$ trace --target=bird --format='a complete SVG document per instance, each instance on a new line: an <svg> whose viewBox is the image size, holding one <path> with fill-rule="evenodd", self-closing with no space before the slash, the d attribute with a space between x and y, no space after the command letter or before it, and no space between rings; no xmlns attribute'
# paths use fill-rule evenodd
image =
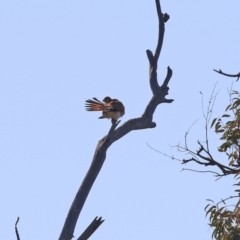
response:
<svg viewBox="0 0 240 240"><path fill-rule="evenodd" d="M112 122L116 121L125 114L125 108L123 104L117 99L112 99L111 97L107 96L101 101L94 97L93 100L91 99L86 100L85 106L87 111L102 111L102 116L99 117L99 119L105 119L103 118L112 119Z"/></svg>

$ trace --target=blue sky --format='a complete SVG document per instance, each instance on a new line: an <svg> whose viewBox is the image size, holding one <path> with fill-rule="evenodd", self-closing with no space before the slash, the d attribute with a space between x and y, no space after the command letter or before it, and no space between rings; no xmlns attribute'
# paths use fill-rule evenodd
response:
<svg viewBox="0 0 240 240"><path fill-rule="evenodd" d="M126 113L121 122L141 115L152 96L148 80L148 61L145 53L146 49L156 50L158 24L154 0L112 1L62 1L11 1L1 0L0 5L0 107L1 111L0 126L0 186L1 190L0 239L15 239L14 226L17 216L20 216L19 229L21 239L58 239L67 213L79 186L90 164L97 143L108 131L111 125L110 121L98 119L99 114L86 112L84 108L84 101L89 98L96 97L101 99L108 95L122 100L126 108ZM224 110L228 100L227 88L231 86L232 80L213 72L214 67L230 73L239 73L239 65L240 1L176 1L161 1L162 10L171 16L166 25L165 38L159 62L158 76L160 85L165 77L167 65L173 69L173 76L169 84L170 89L168 97L176 100L171 104L160 104L155 113L154 120L157 124L156 128L132 132L112 145L108 151L106 161L94 185L81 214L75 232L77 238L96 216L102 216L105 221L90 239L98 239L194 239L199 240L211 238L211 230L207 225L204 210L207 198L218 200L233 193L233 178L216 181L209 175L181 172L183 166L151 150L146 143L153 147L169 154L181 157L171 146L183 141L184 134L194 121L199 119L191 131L189 137L189 143L193 149L197 149L197 139L204 140L204 121L202 117L200 90L204 95L204 106L207 107L209 97L216 82L219 92L212 116L220 116ZM222 161L226 160L214 150L219 144L218 137L211 131L210 138L213 152ZM238 89L238 83L234 83L234 89ZM192 165L195 169L200 167Z"/></svg>

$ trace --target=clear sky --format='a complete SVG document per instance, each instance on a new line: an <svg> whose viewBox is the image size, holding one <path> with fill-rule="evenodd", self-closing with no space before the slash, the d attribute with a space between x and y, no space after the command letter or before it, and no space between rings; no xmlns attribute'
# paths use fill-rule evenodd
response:
<svg viewBox="0 0 240 240"><path fill-rule="evenodd" d="M130 0L113 1L74 0L70 1L57 0L28 0L18 1L0 0L0 7L0 159L0 187L1 191L0 210L0 239L15 239L14 224L19 215L19 231L22 240L58 239L67 213L79 186L90 164L97 143L108 131L111 125L110 120L98 120L99 114L86 112L84 108L84 100L95 97L101 99L107 95L122 100L127 110L122 122L141 116L151 96L148 78L148 61L145 53L146 49L155 50L157 39L158 24L154 0ZM211 230L207 225L204 210L207 198L218 200L233 193L233 178L216 181L211 175L188 172L181 172L182 167L177 161L173 161L150 149L146 143L163 152L180 157L182 156L170 147L183 141L185 132L195 120L200 119L189 134L189 142L194 151L197 147L196 140L204 140L204 122L202 116L200 90L204 95L204 106L207 107L208 100L216 81L219 92L215 106L213 116L219 116L224 110L228 100L228 89L233 81L212 71L219 68L229 73L239 73L240 1L187 1L161 0L162 10L171 16L166 25L165 37L158 70L159 84L165 79L167 65L173 69L173 76L169 84L170 89L168 97L176 100L172 104L159 105L153 119L158 124L156 128L132 132L112 145L108 152L106 161L92 189L79 219L74 236L79 236L92 220L97 216L102 216L105 221L90 239L104 239L125 240L136 239L168 240L177 239L211 239ZM210 138L214 154L219 143L217 137L211 131ZM232 87L238 90L238 82ZM224 156L218 155L219 159L224 161ZM200 169L198 165L189 167Z"/></svg>

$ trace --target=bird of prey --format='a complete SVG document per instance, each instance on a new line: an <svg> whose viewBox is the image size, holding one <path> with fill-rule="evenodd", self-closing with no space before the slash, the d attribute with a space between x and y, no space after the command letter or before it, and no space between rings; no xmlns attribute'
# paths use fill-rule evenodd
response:
<svg viewBox="0 0 240 240"><path fill-rule="evenodd" d="M87 111L102 111L102 116L99 117L99 119L107 118L108 119L112 119L112 121L116 121L125 114L125 109L123 104L117 99L113 99L107 96L102 101L102 102L97 99L98 98L93 98L93 100L90 99L86 100L86 102L85 106Z"/></svg>

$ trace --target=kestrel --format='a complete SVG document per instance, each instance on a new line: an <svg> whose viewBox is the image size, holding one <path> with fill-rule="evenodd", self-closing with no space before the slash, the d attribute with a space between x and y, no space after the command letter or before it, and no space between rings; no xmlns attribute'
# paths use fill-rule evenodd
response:
<svg viewBox="0 0 240 240"><path fill-rule="evenodd" d="M107 96L102 101L102 102L97 99L98 98L92 98L95 100L87 99L86 102L85 106L87 111L102 111L102 116L99 117L99 119L107 118L110 119L111 117L112 121L116 121L125 114L125 109L123 104L117 99L113 99Z"/></svg>

